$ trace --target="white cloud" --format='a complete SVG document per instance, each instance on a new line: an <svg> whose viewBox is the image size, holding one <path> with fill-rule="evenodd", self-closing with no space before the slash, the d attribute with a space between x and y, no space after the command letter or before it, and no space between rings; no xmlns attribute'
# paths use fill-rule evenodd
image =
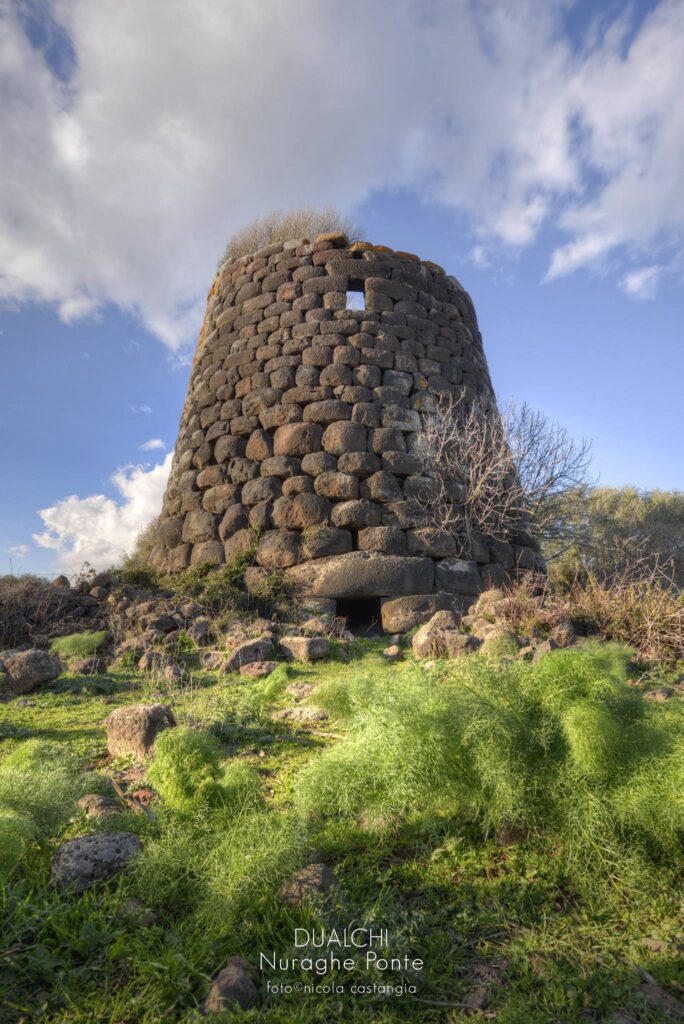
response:
<svg viewBox="0 0 684 1024"><path fill-rule="evenodd" d="M657 265L653 265L640 268L625 275L620 284L626 294L639 299L654 299L658 282L664 268Z"/></svg>
<svg viewBox="0 0 684 1024"><path fill-rule="evenodd" d="M140 446L141 449L145 451L157 450L165 450L166 446L164 441L159 438L151 438Z"/></svg>
<svg viewBox="0 0 684 1024"><path fill-rule="evenodd" d="M569 3L544 0L432 0L317 0L226 2L45 0L42 18L52 15L70 41L75 58L70 79L55 76L21 29L21 6L0 0L0 129L3 139L0 227L0 301L51 301L66 320L91 314L109 301L135 314L173 350L195 336L210 276L228 236L242 222L273 207L332 202L351 209L379 189L409 189L468 216L476 245L491 258L497 247L519 248L533 243L545 224L562 229L568 238L550 255L550 278L610 258L619 266L624 253L680 245L684 228L684 152L684 0L661 0L629 41L628 13L605 31L596 26L580 49L572 46L562 25Z"/></svg>
<svg viewBox="0 0 684 1024"><path fill-rule="evenodd" d="M134 404L130 405L130 409L133 414L140 414L151 415L153 411L152 407L147 404L143 404L137 405Z"/></svg>
<svg viewBox="0 0 684 1024"><path fill-rule="evenodd" d="M46 528L43 533L35 534L33 539L40 547L53 550L56 554L54 570L72 573L78 571L86 561L99 570L120 561L123 554L131 550L138 534L161 510L163 495L171 465L172 453L168 453L161 464L150 467L137 465L120 468L111 478L121 498L117 501L100 494L81 498L73 494L38 512Z"/></svg>
<svg viewBox="0 0 684 1024"><path fill-rule="evenodd" d="M6 550L7 554L12 558L23 559L28 555L30 548L28 544L18 544L16 545L10 545Z"/></svg>

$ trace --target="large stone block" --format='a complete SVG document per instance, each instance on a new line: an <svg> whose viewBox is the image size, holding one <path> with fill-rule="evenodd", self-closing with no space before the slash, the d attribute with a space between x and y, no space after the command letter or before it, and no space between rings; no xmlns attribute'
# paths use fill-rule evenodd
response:
<svg viewBox="0 0 684 1024"><path fill-rule="evenodd" d="M316 597L344 598L367 597L388 597L430 592L433 586L434 574L434 564L431 559L396 556L358 551L307 562L288 571L288 578L296 589Z"/></svg>
<svg viewBox="0 0 684 1024"><path fill-rule="evenodd" d="M458 606L459 599L453 595L442 592L438 592L430 594L417 594L396 598L389 598L382 601L381 606L381 617L383 629L387 633L402 633L426 622L438 611L446 610L455 612L460 616L461 610Z"/></svg>
<svg viewBox="0 0 684 1024"><path fill-rule="evenodd" d="M435 569L435 582L438 590L459 594L470 595L478 595L482 588L481 578L476 563L472 561L450 558L437 563Z"/></svg>
<svg viewBox="0 0 684 1024"><path fill-rule="evenodd" d="M307 422L309 423L294 423L281 426L275 431L274 440L274 454L301 457L320 450L323 430L318 423Z"/></svg>

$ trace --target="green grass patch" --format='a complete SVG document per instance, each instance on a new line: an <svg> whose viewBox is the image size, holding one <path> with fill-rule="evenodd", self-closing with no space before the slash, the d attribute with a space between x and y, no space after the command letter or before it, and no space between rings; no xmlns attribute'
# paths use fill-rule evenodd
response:
<svg viewBox="0 0 684 1024"><path fill-rule="evenodd" d="M109 635L107 631L87 631L56 638L50 642L50 652L68 662L93 656L105 646Z"/></svg>

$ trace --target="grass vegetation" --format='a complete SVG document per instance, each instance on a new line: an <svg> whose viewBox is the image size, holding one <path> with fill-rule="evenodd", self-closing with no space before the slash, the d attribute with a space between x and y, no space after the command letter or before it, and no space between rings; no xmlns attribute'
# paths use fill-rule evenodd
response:
<svg viewBox="0 0 684 1024"><path fill-rule="evenodd" d="M254 253L259 249L276 242L283 242L306 238L312 241L320 234L331 232L342 232L352 239L359 236L359 228L352 220L333 207L329 206L321 209L306 207L287 211L275 210L255 219L236 232L227 244L221 263L229 257L237 257Z"/></svg>
<svg viewBox="0 0 684 1024"><path fill-rule="evenodd" d="M504 1022L602 1021L624 1006L644 1024L668 1021L667 1014L644 1004L634 963L675 994L684 982L678 951L684 780L684 735L681 703L644 703L627 650L597 643L553 654L534 665L476 655L462 662L386 665L376 642L360 641L324 666L284 665L260 682L200 673L173 697L179 720L195 722L162 735L146 779L160 794L155 822L124 809L115 819L94 824L74 811L87 777L90 790L104 789L104 719L114 705L158 698L156 679L113 674L109 694L82 693L68 674L45 692L1 704L0 814L7 825L0 855L8 884L0 901L0 1000L8 1021L37 1020L50 1024L196 1022L209 977L236 952L257 963L259 951L293 953L294 928L366 923L390 928L392 951L424 958L426 971L379 976L372 968L335 976L337 983L416 983L415 996L268 996L239 1019L277 1024L360 1020L454 1022L472 1019L463 1003L484 988L487 1010ZM128 828L143 834L144 852L134 871L78 897L59 894L48 885L49 854L60 840L101 828ZM327 902L289 909L276 898L282 880L312 857L332 863L340 884ZM272 715L293 703L288 687L294 682L317 685L308 700L328 713L329 723L310 733ZM158 913L158 924L143 929L122 911L131 895ZM501 834L516 827L517 842L501 846ZM311 975L294 969L288 980L311 982Z"/></svg>
<svg viewBox="0 0 684 1024"><path fill-rule="evenodd" d="M50 644L50 652L61 658L66 662L83 659L94 655L103 648L110 636L106 630L100 631L85 631L53 639Z"/></svg>

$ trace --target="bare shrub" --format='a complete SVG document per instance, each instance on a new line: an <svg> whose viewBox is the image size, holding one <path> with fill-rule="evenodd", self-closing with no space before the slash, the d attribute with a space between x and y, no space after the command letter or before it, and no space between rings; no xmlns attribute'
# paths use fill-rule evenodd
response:
<svg viewBox="0 0 684 1024"><path fill-rule="evenodd" d="M222 258L221 263L227 258L250 254L269 244L304 238L312 240L319 234L330 232L342 232L352 239L359 236L359 228L354 222L332 206L317 210L312 207L304 207L289 211L273 210L262 217L258 217L235 233L229 241Z"/></svg>
<svg viewBox="0 0 684 1024"><path fill-rule="evenodd" d="M477 401L470 401L462 394L443 396L424 417L422 450L430 483L416 499L422 517L428 525L457 534L462 540L465 553L470 553L476 533L503 542L523 531L544 542L561 545L576 535L577 523L569 513L586 490L591 445L584 441L577 443L565 429L525 403L520 406L511 403L501 411Z"/></svg>
<svg viewBox="0 0 684 1024"><path fill-rule="evenodd" d="M29 643L34 643L37 637L59 635L62 624L68 617L74 606L73 597L68 589L56 588L47 581L31 574L18 577L10 576L0 577L0 649L17 647Z"/></svg>
<svg viewBox="0 0 684 1024"><path fill-rule="evenodd" d="M502 621L517 633L542 639L555 636L553 632L571 621L580 633L589 633L603 640L619 642L631 647L647 661L673 665L684 656L684 596L673 583L671 566L645 556L635 556L629 565L607 576L599 576L592 572L577 578L559 591L547 577L529 574L509 586L497 609Z"/></svg>

